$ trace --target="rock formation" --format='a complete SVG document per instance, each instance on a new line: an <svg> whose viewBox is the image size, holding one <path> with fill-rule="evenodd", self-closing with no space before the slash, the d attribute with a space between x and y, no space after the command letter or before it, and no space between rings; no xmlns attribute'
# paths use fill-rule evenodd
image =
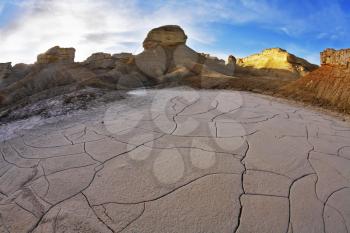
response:
<svg viewBox="0 0 350 233"><path fill-rule="evenodd" d="M73 48L61 48L58 46L56 46L50 49L46 52L37 56L37 64L43 64L58 63L56 62L63 63L73 63L74 61L75 53L75 49Z"/></svg>
<svg viewBox="0 0 350 233"><path fill-rule="evenodd" d="M234 65L232 63L226 67L225 62L213 57L211 57L205 54L198 53L190 48L186 45L187 37L182 28L174 25L168 25L153 29L149 32L143 43L144 51L135 57L135 62L139 69L146 75L160 82L161 82L165 79L173 80L180 77L195 75L208 75L219 74L228 76L232 76L234 73Z"/></svg>
<svg viewBox="0 0 350 233"><path fill-rule="evenodd" d="M350 49L336 51L332 49L328 49L321 53L321 60L322 64L321 67L313 71L307 75L282 88L281 93L286 96L293 97L291 98L314 103L324 106L329 106L350 113L350 68L348 65L350 61L346 51L350 51Z"/></svg>
<svg viewBox="0 0 350 233"><path fill-rule="evenodd" d="M342 49L340 50L330 49L329 48L321 52L321 64L324 65L342 65L349 66L350 60L350 49Z"/></svg>
<svg viewBox="0 0 350 233"><path fill-rule="evenodd" d="M272 48L270 49L265 49L260 53L249 56L244 58L238 59L237 64L241 72L246 72L255 75L268 75L280 77L293 78L298 78L305 75L310 72L318 68L318 66L310 63L305 60L287 52L288 51L278 48Z"/></svg>
<svg viewBox="0 0 350 233"><path fill-rule="evenodd" d="M11 62L7 62L9 63L0 63L0 84L6 77L7 79L7 77L11 72L12 67Z"/></svg>
<svg viewBox="0 0 350 233"><path fill-rule="evenodd" d="M185 80L193 81L203 87L207 86L229 88L229 82L235 80L233 76L236 69L262 74L297 77L317 67L304 60L296 57L281 49L269 49L260 54L237 60L233 55L229 56L227 62L207 54L197 52L186 45L187 37L184 31L181 27L173 25L168 25L150 30L143 43L144 51L136 55L125 53L112 54L99 52L92 55L82 62L74 62L75 48L61 48L57 45L42 54L38 55L36 63L32 65L18 64L13 67L8 64L2 64L0 68L2 81L0 83L0 118L2 110L24 105L36 101L70 93L88 87L104 89L129 89L160 84L166 86L170 82L178 84ZM221 80L219 86L216 80ZM270 86L271 81L267 80Z"/></svg>
<svg viewBox="0 0 350 233"><path fill-rule="evenodd" d="M155 47L159 46L167 47L172 46L183 45L187 42L187 37L183 29L180 27L176 25L166 25L168 26L163 26L158 28L152 29L148 34L146 38L143 43L143 46L145 50L157 48Z"/></svg>
<svg viewBox="0 0 350 233"><path fill-rule="evenodd" d="M32 67L32 65L22 64L24 63L16 64L16 65L12 67L10 62L8 63L1 63L0 66L0 90L16 82L26 76L30 71Z"/></svg>
<svg viewBox="0 0 350 233"><path fill-rule="evenodd" d="M88 66L92 69L103 69L114 68L115 66L115 59L110 55L112 54L99 52L100 53L95 53L93 54L82 63Z"/></svg>
<svg viewBox="0 0 350 233"><path fill-rule="evenodd" d="M14 66L5 81L0 84L0 106L15 106L14 103L22 104L30 103L38 100L68 93L88 86L107 89L117 89L134 88L142 86L149 85L148 81L138 70L135 64L129 64L128 62L131 58L130 54L125 53L112 55L105 53L96 53L87 58L83 63L74 62L75 48L61 48L57 46L50 49L45 53L39 55L36 63L32 65L19 64Z"/></svg>

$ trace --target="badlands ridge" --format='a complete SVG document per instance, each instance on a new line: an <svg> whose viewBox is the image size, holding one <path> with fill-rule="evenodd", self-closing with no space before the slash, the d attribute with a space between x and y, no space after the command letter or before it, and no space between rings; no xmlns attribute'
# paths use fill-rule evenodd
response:
<svg viewBox="0 0 350 233"><path fill-rule="evenodd" d="M197 88L211 88L244 90L296 99L307 102L333 108L338 111L349 112L349 74L348 70L349 50L336 51L327 49L323 54L324 58L320 69L307 61L279 48L266 49L260 53L243 58L236 58L232 55L225 61L212 56L194 51L186 45L187 36L181 27L174 25L168 25L153 29L149 32L143 43L144 51L136 55L129 53L110 54L101 52L93 54L82 62L74 62L75 48L61 48L56 46L37 56L37 61L33 64L17 64L13 66L9 63L0 63L0 116L4 119L15 119L28 116L22 112L21 117L13 115L16 110L34 103L57 96L68 95L72 98L77 95L85 101L86 96L93 99L96 93L79 95L80 91L89 88L96 88L103 92L107 90L125 90L143 87L160 86L186 85ZM329 81L336 77L337 82ZM310 84L310 79L315 80Z"/></svg>

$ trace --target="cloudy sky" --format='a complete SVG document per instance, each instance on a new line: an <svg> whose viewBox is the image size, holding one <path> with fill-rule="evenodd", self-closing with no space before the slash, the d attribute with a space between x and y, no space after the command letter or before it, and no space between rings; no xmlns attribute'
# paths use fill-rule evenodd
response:
<svg viewBox="0 0 350 233"><path fill-rule="evenodd" d="M37 55L56 45L77 48L76 60L81 61L94 52L107 52L111 53L126 52L139 53L142 49L142 42L147 32L152 28L167 24L178 24L184 28L189 38L188 44L197 51L210 53L223 58L230 54L241 57L258 52L265 48L280 47L315 63L319 63L319 52L326 48L331 47L336 49L350 47L350 0L344 0L185 0L46 0L0 0L0 62L12 61L14 63L24 62L33 63Z"/></svg>

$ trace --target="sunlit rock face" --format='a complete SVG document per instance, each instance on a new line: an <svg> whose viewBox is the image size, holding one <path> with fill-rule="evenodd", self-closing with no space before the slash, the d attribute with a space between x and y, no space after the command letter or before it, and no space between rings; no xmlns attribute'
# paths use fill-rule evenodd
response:
<svg viewBox="0 0 350 233"><path fill-rule="evenodd" d="M329 48L321 52L321 64L324 65L344 65L349 67L350 61L350 49L342 49L340 50L330 49Z"/></svg>
<svg viewBox="0 0 350 233"><path fill-rule="evenodd" d="M46 52L37 56L37 64L42 64L61 63L73 63L74 61L75 53L75 49L73 48L61 48L58 46L56 46L50 49Z"/></svg>
<svg viewBox="0 0 350 233"><path fill-rule="evenodd" d="M312 71L318 68L318 66L310 63L307 61L294 55L287 52L287 51L280 48L272 48L270 49L265 49L260 53L249 56L244 58L238 59L237 65L241 67L241 71L257 75L267 75L285 77L297 78L303 76Z"/></svg>
<svg viewBox="0 0 350 233"><path fill-rule="evenodd" d="M350 49L336 50L330 49L321 52L321 67L311 72L307 75L286 86L282 89L282 93L288 96L305 101L311 101L326 106L333 106L345 112L350 113L350 59L348 52L350 53Z"/></svg>

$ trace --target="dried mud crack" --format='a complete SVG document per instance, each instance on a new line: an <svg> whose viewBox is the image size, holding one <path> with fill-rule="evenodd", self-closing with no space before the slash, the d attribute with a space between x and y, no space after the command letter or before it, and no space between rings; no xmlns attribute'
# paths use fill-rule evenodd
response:
<svg viewBox="0 0 350 233"><path fill-rule="evenodd" d="M0 142L0 232L153 232L241 232L281 232L286 233L299 232L348 232L350 225L350 125L321 113L269 100L253 94L229 91L197 91L184 88L152 90L90 110L74 113L68 119L57 118L29 129L17 130L14 136Z"/></svg>

